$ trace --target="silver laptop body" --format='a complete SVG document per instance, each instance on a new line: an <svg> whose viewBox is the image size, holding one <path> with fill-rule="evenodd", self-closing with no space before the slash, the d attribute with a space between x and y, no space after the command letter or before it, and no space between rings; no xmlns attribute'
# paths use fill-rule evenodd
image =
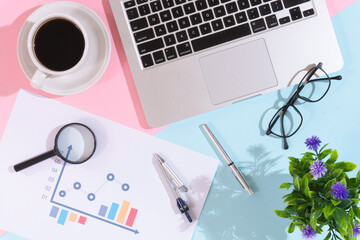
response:
<svg viewBox="0 0 360 240"><path fill-rule="evenodd" d="M280 89L298 83L297 74L312 64L323 62L325 71L329 73L340 70L343 64L342 58L326 5L325 0L197 0L190 1L182 0L109 0L112 10L147 122L150 127L157 127L222 107L246 98Z"/></svg>

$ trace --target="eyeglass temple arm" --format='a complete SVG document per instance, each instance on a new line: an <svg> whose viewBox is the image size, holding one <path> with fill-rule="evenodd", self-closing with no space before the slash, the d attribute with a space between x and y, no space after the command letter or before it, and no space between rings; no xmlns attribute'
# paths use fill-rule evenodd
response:
<svg viewBox="0 0 360 240"><path fill-rule="evenodd" d="M318 78L313 80L309 80L309 82L317 81L326 80L330 80L328 79L333 80L342 80L342 76L341 75L337 75L337 76L326 78Z"/></svg>

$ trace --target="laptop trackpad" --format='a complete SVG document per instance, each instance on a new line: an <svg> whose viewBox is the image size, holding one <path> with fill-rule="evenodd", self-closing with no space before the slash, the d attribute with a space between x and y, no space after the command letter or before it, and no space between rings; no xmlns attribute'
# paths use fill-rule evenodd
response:
<svg viewBox="0 0 360 240"><path fill-rule="evenodd" d="M264 39L260 39L255 41L238 46L200 58L200 63L203 73L211 98L213 104L218 104L232 100L276 86L278 84L276 78L268 51Z"/></svg>

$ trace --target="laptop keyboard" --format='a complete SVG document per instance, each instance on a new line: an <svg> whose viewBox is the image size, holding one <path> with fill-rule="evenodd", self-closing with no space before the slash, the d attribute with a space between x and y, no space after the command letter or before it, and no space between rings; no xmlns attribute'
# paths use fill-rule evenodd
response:
<svg viewBox="0 0 360 240"><path fill-rule="evenodd" d="M292 22L297 22L315 14L314 8L311 0L192 0L128 0L123 3L136 46L141 60L142 66L146 68L170 61L234 40L284 26Z"/></svg>

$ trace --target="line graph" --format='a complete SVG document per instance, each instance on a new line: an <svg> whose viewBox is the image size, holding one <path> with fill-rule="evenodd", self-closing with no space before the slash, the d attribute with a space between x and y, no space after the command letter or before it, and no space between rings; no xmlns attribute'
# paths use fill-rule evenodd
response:
<svg viewBox="0 0 360 240"><path fill-rule="evenodd" d="M105 175L104 182L93 188L96 190L90 191L87 190L80 181L74 181L71 187L65 188L60 187L67 164L66 162L63 162L60 172L50 199L50 203L51 203L86 216L136 234L140 234L138 230L133 228L136 217L138 213L138 209L131 207L130 208L131 202L124 199L121 204L116 202L112 202L110 207L104 203L99 204L97 212L84 210L79 207L73 207L72 204L62 202L71 194L81 194L84 196L83 200L91 203L96 201L98 194L101 194L103 189L110 184L116 184L122 192L126 192L130 190L130 184L119 180L114 173L110 172ZM60 220L57 221L63 225L65 222L64 217L67 210L64 210ZM72 146L70 145L67 150L67 158L71 154ZM80 223L85 224L84 217L81 215L82 219ZM49 213L52 218L54 214ZM52 207L51 212L55 211ZM70 217L68 221L72 221Z"/></svg>

